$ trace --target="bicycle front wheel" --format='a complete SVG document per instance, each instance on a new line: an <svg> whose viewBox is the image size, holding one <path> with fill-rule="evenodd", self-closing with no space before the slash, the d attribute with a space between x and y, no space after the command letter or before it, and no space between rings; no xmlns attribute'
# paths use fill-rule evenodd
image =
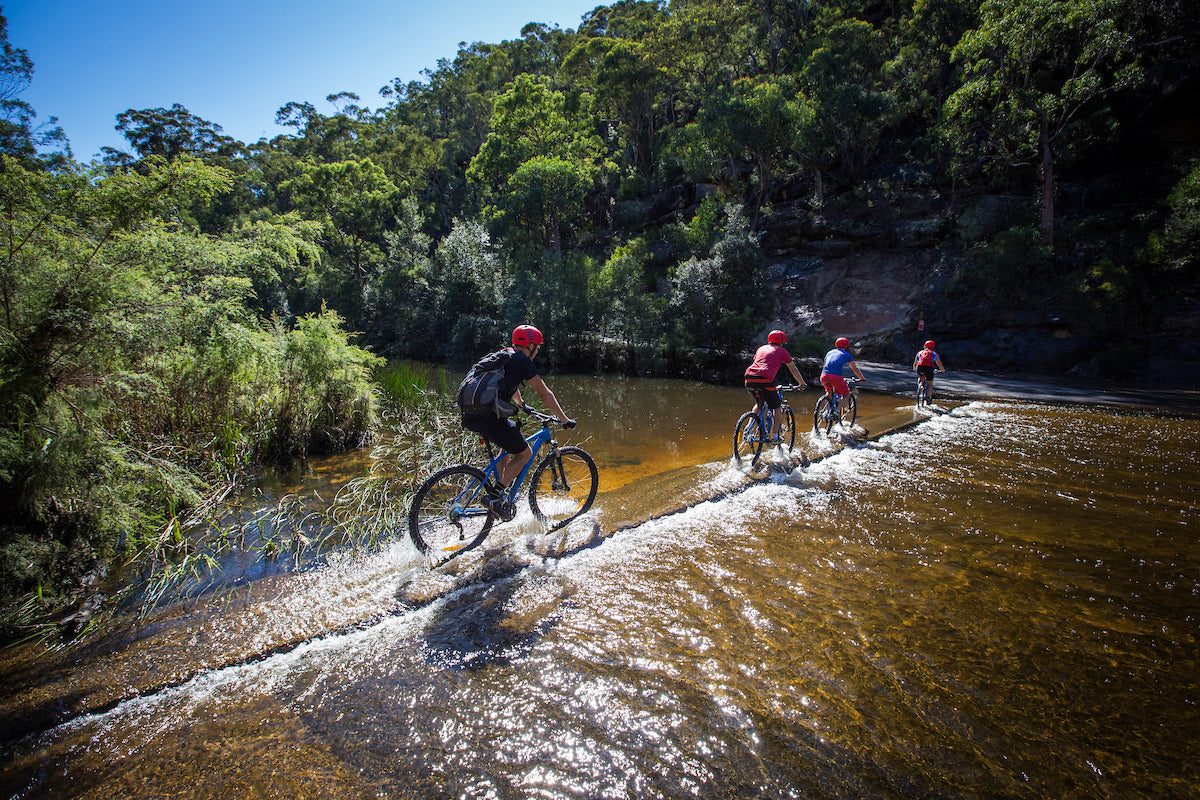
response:
<svg viewBox="0 0 1200 800"><path fill-rule="evenodd" d="M495 520L486 503L488 498L484 490L485 475L481 470L465 465L457 465L440 470L426 480L416 492L409 514L410 535L414 544L423 554L445 556L455 555L475 547L484 539Z"/></svg>
<svg viewBox="0 0 1200 800"><path fill-rule="evenodd" d="M591 506L596 496L598 487L598 469L592 457L583 449L568 446L559 449L543 459L532 474L529 496L530 507L537 518L554 528L558 528L586 512Z"/></svg>
<svg viewBox="0 0 1200 800"><path fill-rule="evenodd" d="M785 406L775 413L780 414L780 424L778 434L780 441L780 446L789 452L794 447L795 439L795 422L794 415L790 406Z"/></svg>
<svg viewBox="0 0 1200 800"><path fill-rule="evenodd" d="M746 460L753 466L757 464L764 437L762 432L758 415L753 412L746 412L739 420L735 428L733 448L735 461L740 465Z"/></svg>
<svg viewBox="0 0 1200 800"><path fill-rule="evenodd" d="M854 394L850 394L845 398L840 410L841 423L848 428L852 426L856 418L856 398Z"/></svg>
<svg viewBox="0 0 1200 800"><path fill-rule="evenodd" d="M813 414L813 429L819 433L828 436L833 424L834 420L833 416L830 411L830 402L828 396L824 396L819 398L815 406Z"/></svg>
<svg viewBox="0 0 1200 800"><path fill-rule="evenodd" d="M929 404L928 389L927 381L918 380L917 387L917 404L918 408Z"/></svg>

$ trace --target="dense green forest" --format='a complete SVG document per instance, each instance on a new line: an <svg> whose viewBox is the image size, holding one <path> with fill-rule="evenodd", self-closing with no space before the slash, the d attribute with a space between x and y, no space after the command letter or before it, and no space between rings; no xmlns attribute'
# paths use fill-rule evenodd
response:
<svg viewBox="0 0 1200 800"><path fill-rule="evenodd" d="M859 250L889 248L916 236L931 267L911 305L939 303L984 322L994 309L1025 308L1086 333L1079 348L1101 352L1092 375L1119 374L1146 344L1194 328L1200 247L1200 170L1196 165L1200 10L1194 0L676 0L599 5L572 30L532 22L512 41L467 44L411 82L392 81L375 111L351 93L286 104L275 118L289 133L254 143L240 143L180 105L116 113L127 150L107 149L100 163L78 164L54 119L42 124L20 94L34 78L33 63L0 26L0 199L3 203L0 350L0 600L52 609L104 559L177 541L182 511L209 503L254 466L366 442L379 412L380 390L372 379L383 358L461 362L500 343L515 323L531 321L547 333L551 368L715 378L738 373L745 350L770 327L785 325L802 355L820 353L838 333L784 314L770 277L783 252L837 237ZM863 355L888 357L908 350L888 331L865 340ZM980 198L1004 199L985 236L967 230L980 219ZM956 368L998 366L962 348Z"/></svg>

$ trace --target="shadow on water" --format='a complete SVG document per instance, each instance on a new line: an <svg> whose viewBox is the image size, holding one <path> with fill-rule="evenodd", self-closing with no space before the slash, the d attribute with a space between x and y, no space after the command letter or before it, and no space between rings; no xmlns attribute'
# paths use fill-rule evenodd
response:
<svg viewBox="0 0 1200 800"><path fill-rule="evenodd" d="M456 591L441 604L425 626L423 638L427 662L435 667L465 670L476 670L493 663L508 664L531 651L538 640L554 628L558 615L552 615L536 620L532 627L526 628L515 618L509 605L518 592L521 582L517 577L526 567L512 561L508 574L477 583Z"/></svg>

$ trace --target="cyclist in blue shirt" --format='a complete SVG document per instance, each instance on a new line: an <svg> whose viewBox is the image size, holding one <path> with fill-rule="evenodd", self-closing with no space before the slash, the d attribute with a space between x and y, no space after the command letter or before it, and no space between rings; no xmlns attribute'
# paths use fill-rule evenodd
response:
<svg viewBox="0 0 1200 800"><path fill-rule="evenodd" d="M860 381L864 379L863 375L854 359L853 355L848 351L850 341L844 337L839 337L835 343L835 347L826 354L820 378L820 382L826 391L826 395L831 403L833 402L832 394L835 392L844 397L850 394L850 389L844 378L844 370L846 366L850 367L854 374Z"/></svg>

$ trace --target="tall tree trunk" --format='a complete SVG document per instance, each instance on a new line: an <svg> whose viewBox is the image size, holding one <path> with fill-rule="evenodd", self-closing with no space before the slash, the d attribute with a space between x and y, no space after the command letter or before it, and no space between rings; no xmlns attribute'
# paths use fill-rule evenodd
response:
<svg viewBox="0 0 1200 800"><path fill-rule="evenodd" d="M1053 160L1048 131L1048 120L1043 112L1040 116L1039 146L1041 151L1042 171L1042 208L1041 231L1045 242L1053 252L1054 240L1054 183Z"/></svg>
<svg viewBox="0 0 1200 800"><path fill-rule="evenodd" d="M552 204L550 213L549 230L549 247L556 255L561 255L562 250L561 245L560 222L560 217L557 208Z"/></svg>

